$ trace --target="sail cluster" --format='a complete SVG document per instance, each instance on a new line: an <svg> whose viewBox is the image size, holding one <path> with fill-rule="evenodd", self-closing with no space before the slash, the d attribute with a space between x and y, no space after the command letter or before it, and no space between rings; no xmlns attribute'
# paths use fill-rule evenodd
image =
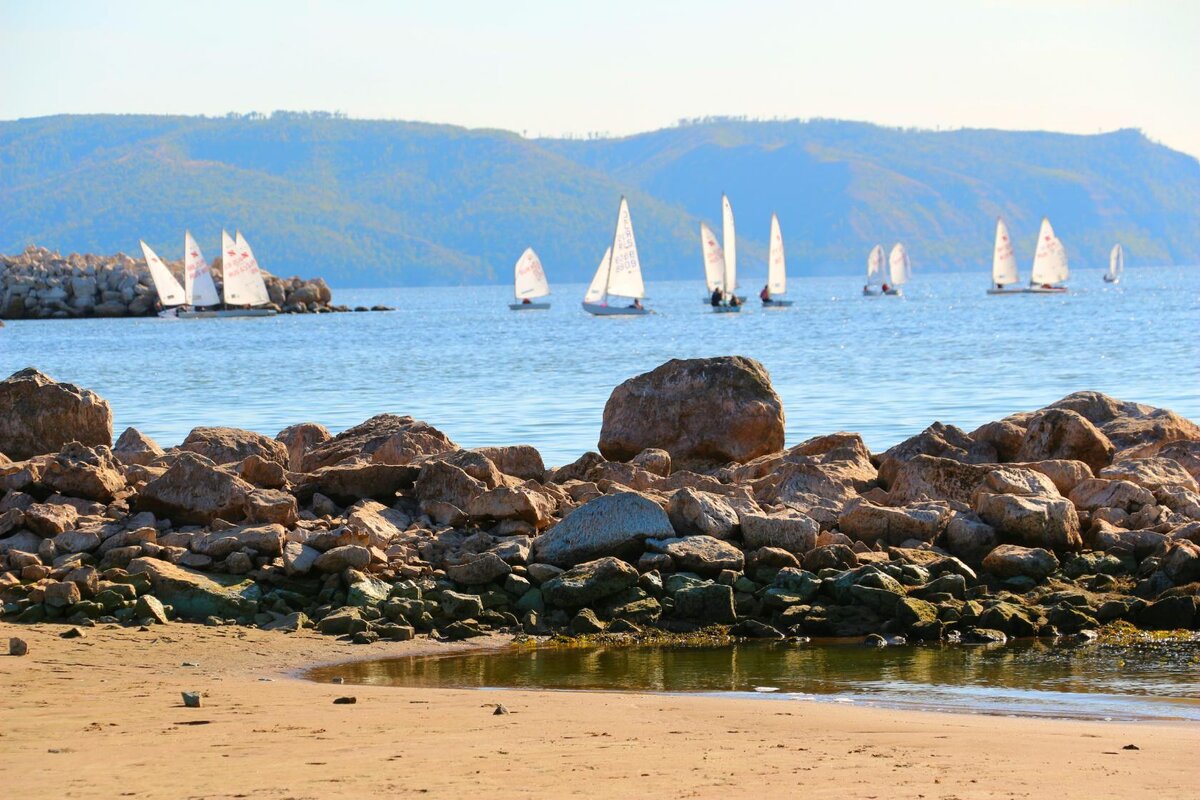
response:
<svg viewBox="0 0 1200 800"><path fill-rule="evenodd" d="M241 306L265 305L271 302L261 271L251 249L239 231L234 239L222 230L223 298L219 295L208 262L189 231L185 233L184 281L182 285L163 261L144 241L140 243L153 283L161 303L166 308L183 305L198 306L211 306L223 303Z"/></svg>

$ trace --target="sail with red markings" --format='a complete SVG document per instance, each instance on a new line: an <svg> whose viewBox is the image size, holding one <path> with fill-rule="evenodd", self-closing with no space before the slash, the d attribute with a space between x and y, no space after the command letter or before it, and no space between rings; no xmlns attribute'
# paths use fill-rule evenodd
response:
<svg viewBox="0 0 1200 800"><path fill-rule="evenodd" d="M527 248L516 263L514 270L514 294L517 299L530 299L543 297L550 294L550 289L540 260L533 248Z"/></svg>
<svg viewBox="0 0 1200 800"><path fill-rule="evenodd" d="M642 299L645 295L645 291L631 217L627 200L622 196L619 209L618 219L611 251L610 266L605 295L614 295L622 297Z"/></svg>
<svg viewBox="0 0 1200 800"><path fill-rule="evenodd" d="M184 287L186 303L193 306L208 306L217 305L221 302L212 278L210 267L190 233L185 232L185 280Z"/></svg>
<svg viewBox="0 0 1200 800"><path fill-rule="evenodd" d="M1019 273L1014 250L1007 226L1002 218L997 218L992 274L993 283L999 287L1015 284L1019 281Z"/></svg>
<svg viewBox="0 0 1200 800"><path fill-rule="evenodd" d="M222 230L222 242L223 288L224 302L231 305L262 305L271 302L257 262L239 231L236 241Z"/></svg>
<svg viewBox="0 0 1200 800"><path fill-rule="evenodd" d="M1055 234L1048 218L1044 218L1041 225L1031 276L1031 283L1037 285L1055 285L1066 281L1069 276L1068 260L1064 247Z"/></svg>
<svg viewBox="0 0 1200 800"><path fill-rule="evenodd" d="M700 232L704 262L707 291L711 293L721 286L724 278L725 258L723 250L714 233L703 221L700 226Z"/></svg>

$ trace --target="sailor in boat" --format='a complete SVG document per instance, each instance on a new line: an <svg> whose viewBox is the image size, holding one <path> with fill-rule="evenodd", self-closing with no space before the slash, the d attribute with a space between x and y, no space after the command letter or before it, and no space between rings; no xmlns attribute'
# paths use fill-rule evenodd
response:
<svg viewBox="0 0 1200 800"><path fill-rule="evenodd" d="M881 288L883 293L886 294L890 289L890 285L887 283L883 283Z"/></svg>
<svg viewBox="0 0 1200 800"><path fill-rule="evenodd" d="M720 287L715 287L711 296L710 302L713 307L717 307L722 304L723 294Z"/></svg>
<svg viewBox="0 0 1200 800"><path fill-rule="evenodd" d="M531 305L532 303L531 299L529 298L523 298L522 301L522 305Z"/></svg>
<svg viewBox="0 0 1200 800"><path fill-rule="evenodd" d="M730 298L728 305L731 307L738 307L742 304L740 300L735 293L731 293Z"/></svg>
<svg viewBox="0 0 1200 800"><path fill-rule="evenodd" d="M764 285L764 286L760 293L760 299L765 306L771 303L769 285Z"/></svg>
<svg viewBox="0 0 1200 800"><path fill-rule="evenodd" d="M633 309L642 310L643 308L639 298L634 298L632 304L628 307Z"/></svg>

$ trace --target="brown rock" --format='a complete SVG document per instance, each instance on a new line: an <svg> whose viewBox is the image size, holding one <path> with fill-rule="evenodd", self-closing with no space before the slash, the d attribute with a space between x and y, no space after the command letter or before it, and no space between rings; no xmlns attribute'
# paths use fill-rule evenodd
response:
<svg viewBox="0 0 1200 800"><path fill-rule="evenodd" d="M332 434L321 424L310 422L290 426L277 434L276 440L282 443L287 448L288 456L287 468L294 471L303 471L305 467L304 459L308 452L316 446L332 438Z"/></svg>
<svg viewBox="0 0 1200 800"><path fill-rule="evenodd" d="M1092 478L1080 482L1070 494L1069 498L1079 510L1092 511L1103 508L1118 508L1128 513L1138 511L1141 507L1154 504L1154 496L1150 490L1129 481Z"/></svg>
<svg viewBox="0 0 1200 800"><path fill-rule="evenodd" d="M1061 495L1066 496L1082 481L1094 477L1091 468L1081 461L1060 459L1053 459L1044 461L1017 463L1012 466L1021 467L1039 472L1049 477Z"/></svg>
<svg viewBox="0 0 1200 800"><path fill-rule="evenodd" d="M180 446L181 450L192 452L206 457L217 465L239 462L252 455L286 466L288 462L288 451L283 443L254 432L230 427L197 427L192 430Z"/></svg>
<svg viewBox="0 0 1200 800"><path fill-rule="evenodd" d="M408 416L385 414L374 417L310 448L303 458L303 471L308 472L354 458L365 457L383 464L404 465L412 463L421 457L443 453L458 449L457 445L434 427Z"/></svg>
<svg viewBox="0 0 1200 800"><path fill-rule="evenodd" d="M539 530L546 528L552 522L556 504L546 495L523 487L511 488L502 486L478 494L468 501L465 510L470 517L499 520L512 519L524 520Z"/></svg>
<svg viewBox="0 0 1200 800"><path fill-rule="evenodd" d="M1153 491L1159 489L1176 486L1195 492L1200 490L1194 477L1178 462L1172 459L1159 456L1155 457L1125 459L1117 462L1101 470L1097 477L1130 481Z"/></svg>
<svg viewBox="0 0 1200 800"><path fill-rule="evenodd" d="M262 555L282 555L287 532L279 525L237 527L203 534L192 539L189 546L192 551L220 561L235 552L248 548Z"/></svg>
<svg viewBox="0 0 1200 800"><path fill-rule="evenodd" d="M725 569L741 571L745 562L743 552L728 542L709 536L698 535L679 538L661 539L647 539L647 546L650 551L664 553L670 556L679 570L695 572L702 575L715 575Z"/></svg>
<svg viewBox="0 0 1200 800"><path fill-rule="evenodd" d="M720 496L685 488L675 492L671 497L667 507L667 512L673 529L680 535L703 534L722 539L731 537L739 524L738 514Z"/></svg>
<svg viewBox="0 0 1200 800"><path fill-rule="evenodd" d="M490 460L501 473L525 480L535 480L540 482L544 480L546 469L541 454L531 445L514 445L476 448L473 452L480 454Z"/></svg>
<svg viewBox="0 0 1200 800"><path fill-rule="evenodd" d="M73 530L77 523L78 513L76 509L70 505L60 504L34 503L23 511L25 526L40 536L47 538L57 536L67 530Z"/></svg>
<svg viewBox="0 0 1200 800"><path fill-rule="evenodd" d="M741 512L739 516L743 541L748 549L768 548L779 549L802 556L816 546L819 529L817 522L800 512L789 510L781 514L765 514L749 512Z"/></svg>
<svg viewBox="0 0 1200 800"><path fill-rule="evenodd" d="M21 461L40 454L56 452L69 442L76 441L88 446L110 446L112 442L112 415L108 403L92 392L70 384L57 382L33 368L18 371L0 383L0 451L12 460Z"/></svg>
<svg viewBox="0 0 1200 800"><path fill-rule="evenodd" d="M1057 551L1080 551L1083 545L1079 519L1074 506L1070 501L1060 498L981 493L977 499L975 509L982 520L997 531L1001 538L1017 541L1024 545L1045 548Z"/></svg>
<svg viewBox="0 0 1200 800"><path fill-rule="evenodd" d="M1059 563L1054 554L1044 549L1023 547L1015 545L999 545L983 559L983 568L988 572L1000 578L1026 576L1039 580L1047 577L1058 569Z"/></svg>
<svg viewBox="0 0 1200 800"><path fill-rule="evenodd" d="M870 544L881 542L888 544L899 544L908 540L918 540L931 543L944 531L950 517L950 507L943 502L924 502L902 507L889 507L876 505L863 498L857 498L846 505L838 521L838 529L853 539Z"/></svg>
<svg viewBox="0 0 1200 800"><path fill-rule="evenodd" d="M607 459L629 460L648 448L659 448L668 451L675 465L740 463L782 449L784 437L784 416L782 404L761 364L749 358L735 356L706 359L672 360L650 372L625 381L613 391L604 409L599 449Z"/></svg>
<svg viewBox="0 0 1200 800"><path fill-rule="evenodd" d="M92 449L78 442L70 442L51 460L47 462L41 478L45 485L65 495L94 500L107 503L112 501L115 494L125 487L125 481L110 450L105 446Z"/></svg>
<svg viewBox="0 0 1200 800"><path fill-rule="evenodd" d="M238 469L239 477L256 486L266 489L281 489L285 487L288 481L286 468L279 462L265 459L258 455L251 455L242 461Z"/></svg>
<svg viewBox="0 0 1200 800"><path fill-rule="evenodd" d="M473 499L488 489L485 483L470 476L461 468L442 460L437 460L426 464L422 467L414 488L415 496L422 501L441 501L465 510Z"/></svg>
<svg viewBox="0 0 1200 800"><path fill-rule="evenodd" d="M294 491L301 500L306 501L318 492L344 505L353 503L361 499L372 499L393 503L398 492L412 487L420 472L419 468L413 466L351 461L319 469L306 477L304 483Z"/></svg>
<svg viewBox="0 0 1200 800"><path fill-rule="evenodd" d="M113 455L121 464L146 466L159 457L163 455L164 451L153 439L130 426L121 434L113 448Z"/></svg>
<svg viewBox="0 0 1200 800"><path fill-rule="evenodd" d="M1094 471L1098 471L1109 464L1115 451L1113 444L1103 432L1077 412L1061 408L1049 408L1038 413L1031 418L1017 456L1018 461L1040 461L1052 459L1066 459L1082 461Z"/></svg>
<svg viewBox="0 0 1200 800"><path fill-rule="evenodd" d="M295 527L299 519L296 498L287 492L271 489L255 489L248 494L245 503L246 516L250 522L277 524L289 528Z"/></svg>
<svg viewBox="0 0 1200 800"><path fill-rule="evenodd" d="M966 433L957 427L936 422L922 432L887 450L880 456L879 478L887 487L891 488L902 466L917 456L930 456L969 464L973 459L970 452L974 442Z"/></svg>
<svg viewBox="0 0 1200 800"><path fill-rule="evenodd" d="M647 448L631 459L629 463L634 466L661 477L669 477L673 468L670 454L665 450L657 448Z"/></svg>
<svg viewBox="0 0 1200 800"><path fill-rule="evenodd" d="M890 499L893 504L902 504L926 499L950 501L969 504L973 495L983 484L986 477L996 466L987 464L965 464L956 460L925 455L917 455L897 465L890 491Z"/></svg>
<svg viewBox="0 0 1200 800"><path fill-rule="evenodd" d="M245 514L245 501L253 486L218 468L212 461L201 455L186 452L180 454L164 474L146 484L133 499L137 510L154 512L157 516L169 518L177 524L207 524L218 518L233 522L241 520Z"/></svg>

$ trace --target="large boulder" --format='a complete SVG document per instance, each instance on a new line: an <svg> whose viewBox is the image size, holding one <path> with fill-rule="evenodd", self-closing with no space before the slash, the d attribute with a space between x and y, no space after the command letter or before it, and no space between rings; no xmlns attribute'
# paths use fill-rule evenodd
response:
<svg viewBox="0 0 1200 800"><path fill-rule="evenodd" d="M529 445L514 445L475 448L475 452L489 459L501 473L525 480L535 480L541 482L544 478L546 470L542 457L537 449Z"/></svg>
<svg viewBox="0 0 1200 800"><path fill-rule="evenodd" d="M731 537L739 523L737 512L719 496L687 488L675 492L668 503L667 510L668 516L675 531L681 535L702 534L724 539Z"/></svg>
<svg viewBox="0 0 1200 800"><path fill-rule="evenodd" d="M680 618L694 620L704 624L730 624L736 622L736 614L732 587L722 584L713 583L684 587L674 594L675 615Z"/></svg>
<svg viewBox="0 0 1200 800"><path fill-rule="evenodd" d="M288 448L281 442L251 431L228 427L195 427L180 445L180 449L202 455L218 465L239 462L252 455L287 466L288 462Z"/></svg>
<svg viewBox="0 0 1200 800"><path fill-rule="evenodd" d="M940 422L936 422L920 433L890 448L880 456L879 478L886 486L891 487L903 465L918 456L929 456L965 463L988 459L978 459L972 455L972 449L975 443L965 432L954 426L947 426Z"/></svg>
<svg viewBox="0 0 1200 800"><path fill-rule="evenodd" d="M154 439L132 427L128 427L117 440L112 449L114 457L124 465L147 465L164 454L163 450Z"/></svg>
<svg viewBox="0 0 1200 800"><path fill-rule="evenodd" d="M708 359L672 360L651 371L625 381L614 390L605 406L598 450L610 460L630 460L649 447L667 450L675 467L743 462L782 449L784 440L784 414L781 400L772 387L766 369L758 362L745 357L729 356Z"/></svg>
<svg viewBox="0 0 1200 800"><path fill-rule="evenodd" d="M88 446L112 446L112 414L108 403L93 392L65 383L60 383L31 367L15 373L0 383L0 452L17 462L38 455L57 452L69 442L76 441Z"/></svg>
<svg viewBox="0 0 1200 800"><path fill-rule="evenodd" d="M775 514L763 514L755 512L743 512L739 514L742 537L747 549L754 550L765 547L778 548L801 557L815 547L819 530L818 522L802 513L788 509L785 513Z"/></svg>
<svg viewBox="0 0 1200 800"><path fill-rule="evenodd" d="M320 444L329 440L333 436L324 425L312 422L306 422L290 426L279 432L275 438L286 447L288 454L287 467L293 471L304 471L304 459L309 450Z"/></svg>
<svg viewBox="0 0 1200 800"><path fill-rule="evenodd" d="M902 504L925 500L941 500L970 504L972 497L983 484L988 474L996 468L993 464L967 464L954 459L918 454L903 462L898 463L889 484L889 497L892 504Z"/></svg>
<svg viewBox="0 0 1200 800"><path fill-rule="evenodd" d="M348 504L367 498L389 503L394 502L398 491L412 487L419 474L419 468L411 465L395 465L358 461L350 461L318 469L307 476L305 480L296 490L297 497L308 502L317 492L339 503Z"/></svg>
<svg viewBox="0 0 1200 800"><path fill-rule="evenodd" d="M1030 418L1016 461L1039 461L1053 459L1065 459L1082 461L1094 471L1100 470L1111 462L1115 449L1112 443L1105 434L1086 418L1077 412L1062 408L1047 408Z"/></svg>
<svg viewBox="0 0 1200 800"><path fill-rule="evenodd" d="M192 551L218 560L223 559L235 552L249 548L261 555L282 555L287 533L282 526L274 524L259 526L243 526L202 534L191 539L189 546Z"/></svg>
<svg viewBox="0 0 1200 800"><path fill-rule="evenodd" d="M1144 487L1152 491L1178 485L1193 492L1200 491L1196 480L1179 462L1169 458L1158 456L1145 458L1134 458L1121 460L1101 470L1096 477L1117 480L1126 480Z"/></svg>
<svg viewBox="0 0 1200 800"><path fill-rule="evenodd" d="M487 484L470 476L461 468L443 460L434 460L421 467L420 473L414 487L415 496L425 503L437 502L448 503L462 510L466 510L471 501L488 490Z"/></svg>
<svg viewBox="0 0 1200 800"><path fill-rule="evenodd" d="M303 459L303 471L309 472L350 459L363 457L382 464L405 465L413 463L425 457L459 449L449 438L432 426L408 416L382 414L371 418L309 449Z"/></svg>
<svg viewBox="0 0 1200 800"><path fill-rule="evenodd" d="M548 495L523 487L509 488L504 485L481 493L471 498L463 509L472 517L499 520L513 519L525 521L539 530L548 526L556 509L556 504Z"/></svg>
<svg viewBox="0 0 1200 800"><path fill-rule="evenodd" d="M79 442L70 442L52 459L46 463L41 476L41 483L64 495L107 503L112 501L117 493L125 487L125 480L109 448L103 445L94 449Z"/></svg>
<svg viewBox="0 0 1200 800"><path fill-rule="evenodd" d="M176 524L208 524L218 518L233 522L244 519L246 497L255 489L252 485L221 469L204 456L187 452L178 455L165 473L147 483L136 495L134 503L137 510L150 511L161 517L169 518Z"/></svg>
<svg viewBox="0 0 1200 800"><path fill-rule="evenodd" d="M1006 544L995 548L983 559L983 568L996 577L1005 578L1023 576L1039 580L1046 578L1058 569L1059 562L1053 553L1041 548L1031 548Z"/></svg>
<svg viewBox="0 0 1200 800"><path fill-rule="evenodd" d="M638 571L626 562L614 557L606 557L578 565L547 580L540 587L545 602L553 606L572 609L587 606L599 600L635 586L638 580Z"/></svg>
<svg viewBox="0 0 1200 800"><path fill-rule="evenodd" d="M1080 482L1072 491L1069 496L1070 501L1081 511L1094 511L1101 508L1118 508L1126 512L1137 512L1141 507L1155 503L1154 496L1149 489L1132 482L1125 480L1098 478L1091 478Z"/></svg>
<svg viewBox="0 0 1200 800"><path fill-rule="evenodd" d="M536 539L533 546L538 560L556 566L567 567L606 556L635 557L643 548L643 541L649 537L668 538L674 536L674 532L666 512L652 500L633 492L620 492L593 499L576 509Z"/></svg>
<svg viewBox="0 0 1200 800"><path fill-rule="evenodd" d="M670 556L677 569L704 575L715 575L724 570L741 571L745 564L745 557L741 550L731 543L710 536L699 535L675 538L646 540L648 549Z"/></svg>
<svg viewBox="0 0 1200 800"><path fill-rule="evenodd" d="M880 506L860 497L847 504L838 520L838 529L851 538L869 544L880 542L887 544L900 544L907 540L918 540L932 544L944 530L950 518L950 507L943 502L923 502L901 507Z"/></svg>
<svg viewBox="0 0 1200 800"><path fill-rule="evenodd" d="M163 603L172 606L178 619L203 620L211 616L223 618L251 618L257 609L258 587L251 581L226 579L207 575L160 560L142 557L133 559L128 566L129 574L146 574L149 578L154 596Z"/></svg>
<svg viewBox="0 0 1200 800"><path fill-rule="evenodd" d="M1024 545L1059 551L1079 551L1083 545L1079 518L1075 507L1069 500L1057 497L981 493L977 498L975 509L982 521L995 529L1002 539L1014 540Z"/></svg>

